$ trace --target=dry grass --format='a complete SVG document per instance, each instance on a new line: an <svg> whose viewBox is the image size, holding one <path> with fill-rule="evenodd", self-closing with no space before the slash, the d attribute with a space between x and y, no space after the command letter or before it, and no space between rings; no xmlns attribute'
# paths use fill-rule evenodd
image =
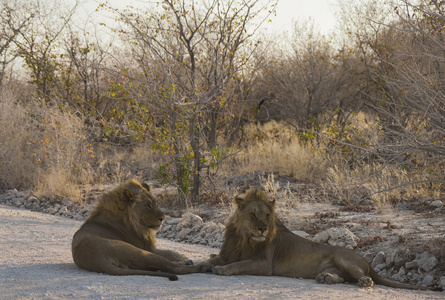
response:
<svg viewBox="0 0 445 300"><path fill-rule="evenodd" d="M251 173L259 171L267 171L276 172L280 175L285 175L304 180L312 180L319 177L324 171L324 164L318 152L301 145L292 127L288 126L283 122L280 123L272 121L263 125L257 124L250 124L246 126L245 131L246 141L247 147L236 156L224 164L223 171L239 175Z"/></svg>
<svg viewBox="0 0 445 300"><path fill-rule="evenodd" d="M31 187L33 180L33 176L37 170L36 166L32 163L33 159L30 155L33 147L29 143L33 136L37 132L36 123L29 119L27 110L22 105L18 104L14 95L7 91L3 90L0 96L0 134L1 138L0 149L0 187L6 189L14 188L21 189L26 189Z"/></svg>

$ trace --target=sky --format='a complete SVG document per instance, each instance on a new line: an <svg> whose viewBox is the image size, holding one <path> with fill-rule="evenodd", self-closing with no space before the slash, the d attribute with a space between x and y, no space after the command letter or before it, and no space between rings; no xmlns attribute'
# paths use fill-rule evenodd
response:
<svg viewBox="0 0 445 300"><path fill-rule="evenodd" d="M335 2L334 0L279 0L277 8L277 17L272 19L273 30L280 31L290 31L292 28L293 21L303 22L309 18L313 19L316 26L318 26L322 34L327 34L333 31L336 23L333 11Z"/></svg>
<svg viewBox="0 0 445 300"><path fill-rule="evenodd" d="M292 30L293 21L298 21L303 22L309 18L313 19L315 24L320 30L322 34L327 34L334 30L335 26L335 18L333 12L334 4L337 2L334 0L279 0L277 8L277 16L272 18L272 22L268 26L273 31L279 32ZM97 7L97 3L105 2L106 0L80 0L84 4L80 5L90 11L93 10ZM109 0L108 1L112 6L123 7L129 4L134 4L138 2L138 0ZM74 2L74 0L69 0L66 2Z"/></svg>

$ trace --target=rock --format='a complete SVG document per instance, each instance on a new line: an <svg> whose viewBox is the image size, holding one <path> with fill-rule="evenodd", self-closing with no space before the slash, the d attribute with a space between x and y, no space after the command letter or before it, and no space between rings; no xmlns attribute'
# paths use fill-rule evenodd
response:
<svg viewBox="0 0 445 300"><path fill-rule="evenodd" d="M442 208L443 206L443 204L441 200L434 200L436 201L432 201L430 204L431 207L436 208Z"/></svg>
<svg viewBox="0 0 445 300"><path fill-rule="evenodd" d="M419 269L419 271L423 271L427 273L431 271L437 266L438 262L437 258L434 256L426 252L425 252L420 255L420 258L416 258Z"/></svg>
<svg viewBox="0 0 445 300"><path fill-rule="evenodd" d="M162 227L161 232L167 232L171 230L172 226L173 225L166 225Z"/></svg>
<svg viewBox="0 0 445 300"><path fill-rule="evenodd" d="M207 233L211 233L215 231L219 231L219 228L217 224L211 221L204 224L201 230L201 232Z"/></svg>
<svg viewBox="0 0 445 300"><path fill-rule="evenodd" d="M379 252L375 257L372 262L371 265L372 268L376 268L377 265L386 264L386 260L385 253L383 252Z"/></svg>
<svg viewBox="0 0 445 300"><path fill-rule="evenodd" d="M426 275L422 281L422 285L426 286L430 286L432 285L434 281L434 277L430 275Z"/></svg>
<svg viewBox="0 0 445 300"><path fill-rule="evenodd" d="M439 286L443 288L444 290L445 288L445 276L441 276L443 277L440 277L439 284Z"/></svg>
<svg viewBox="0 0 445 300"><path fill-rule="evenodd" d="M373 256L374 257L371 251L367 250L369 251L366 251L363 255L363 256L368 263L371 264L373 260Z"/></svg>
<svg viewBox="0 0 445 300"><path fill-rule="evenodd" d="M392 250L389 250L386 254L386 263L387 267L389 267L396 266L394 267L399 268L402 266L408 261L410 253L409 250L401 249L396 249Z"/></svg>
<svg viewBox="0 0 445 300"><path fill-rule="evenodd" d="M405 268L409 270L412 269L414 269L418 267L418 264L416 260L410 262L406 262L405 264Z"/></svg>
<svg viewBox="0 0 445 300"><path fill-rule="evenodd" d="M406 277L405 274L405 269L402 267L401 267L398 273L395 274L391 276L392 279L398 281L404 281Z"/></svg>
<svg viewBox="0 0 445 300"><path fill-rule="evenodd" d="M327 243L330 237L328 232L327 231L323 231L323 232L318 233L314 236L313 241L320 243Z"/></svg>
<svg viewBox="0 0 445 300"><path fill-rule="evenodd" d="M35 197L31 195L32 196L28 197L27 201L31 203L33 203L37 201L38 199Z"/></svg>
<svg viewBox="0 0 445 300"><path fill-rule="evenodd" d="M183 239L187 236L189 235L192 230L189 228L184 228L180 231L182 232L179 232L178 237L179 239Z"/></svg>
<svg viewBox="0 0 445 300"><path fill-rule="evenodd" d="M175 225L181 222L182 219L180 218L176 218L166 217L165 221L163 221L167 224Z"/></svg>
<svg viewBox="0 0 445 300"><path fill-rule="evenodd" d="M291 232L293 233L304 238L306 238L310 235L309 234L303 231L300 231L296 230Z"/></svg>
<svg viewBox="0 0 445 300"><path fill-rule="evenodd" d="M380 264L379 264L374 267L375 271L376 271L378 272L383 270L386 269L386 264L384 263Z"/></svg>
<svg viewBox="0 0 445 300"><path fill-rule="evenodd" d="M316 235L313 240L320 243L327 243L330 245L335 246L352 248L356 247L359 240L359 238L354 235L351 231L345 228L329 228L329 229Z"/></svg>
<svg viewBox="0 0 445 300"><path fill-rule="evenodd" d="M202 218L196 215L189 212L186 212L182 217L182 226L191 228L196 226L200 226L204 223L203 222Z"/></svg>

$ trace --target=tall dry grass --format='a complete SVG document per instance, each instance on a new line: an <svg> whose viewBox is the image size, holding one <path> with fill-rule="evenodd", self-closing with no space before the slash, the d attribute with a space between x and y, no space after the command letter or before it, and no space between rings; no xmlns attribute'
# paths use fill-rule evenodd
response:
<svg viewBox="0 0 445 300"><path fill-rule="evenodd" d="M247 146L236 156L231 159L223 165L223 171L234 173L239 175L251 173L259 171L269 171L303 180L313 180L320 177L324 173L325 165L321 155L316 149L312 149L301 144L293 128L283 122L278 122L273 121L263 124L249 124L244 128L245 142Z"/></svg>
<svg viewBox="0 0 445 300"><path fill-rule="evenodd" d="M37 128L38 124L33 120L29 118L29 111L18 102L14 94L7 90L2 90L0 97L0 187L4 189L9 189L13 188L22 189L26 189L31 187L38 167L33 163L34 159L31 155L33 147L29 142L38 132Z"/></svg>

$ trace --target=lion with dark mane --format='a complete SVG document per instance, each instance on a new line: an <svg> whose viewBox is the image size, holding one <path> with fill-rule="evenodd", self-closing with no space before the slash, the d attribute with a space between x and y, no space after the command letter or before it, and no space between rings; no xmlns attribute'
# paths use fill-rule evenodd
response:
<svg viewBox="0 0 445 300"><path fill-rule="evenodd" d="M91 215L74 235L72 243L72 253L74 261L80 268L95 272L106 273L113 275L149 275L167 277L171 280L177 280L176 274L185 274L199 272L201 267L180 254L169 250L160 250L155 247L155 235L160 228L164 219L164 214L158 207L156 199L152 194L148 185L139 183L135 180L129 180L108 193L103 194Z"/></svg>
<svg viewBox="0 0 445 300"><path fill-rule="evenodd" d="M235 201L236 209L230 217L226 228L224 241L219 255L214 256L205 262L205 269L219 275L235 275L239 274L262 275L267 275L313 279L320 283L332 284L346 282L356 283L361 287L371 287L375 283L397 288L414 289L429 289L421 286L415 286L389 281L378 276L363 257L349 249L316 243L294 234L283 225L274 212L275 201L268 200L265 193L258 189L251 189L241 198L237 197Z"/></svg>

